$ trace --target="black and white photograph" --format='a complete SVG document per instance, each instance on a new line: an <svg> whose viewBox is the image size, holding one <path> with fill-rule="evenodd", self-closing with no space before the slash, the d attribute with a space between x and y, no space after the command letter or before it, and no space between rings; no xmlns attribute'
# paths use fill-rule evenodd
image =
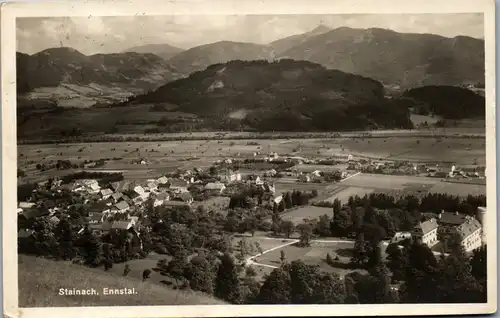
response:
<svg viewBox="0 0 500 318"><path fill-rule="evenodd" d="M314 11L306 1L264 1L253 8L248 0L240 4L223 0L213 11L198 2L172 3L158 8L151 2L135 2L136 15L126 8L119 14L103 10L118 6L118 2L70 8L69 4L15 4L2 7L2 121L4 268L4 294L12 293L4 309L15 317L48 316L195 316L338 315L462 313L496 313L496 174L494 88L495 84L493 2L479 1L475 11L462 0L452 7L424 1L422 7L389 0L386 5L364 0L354 9L320 1Z"/></svg>

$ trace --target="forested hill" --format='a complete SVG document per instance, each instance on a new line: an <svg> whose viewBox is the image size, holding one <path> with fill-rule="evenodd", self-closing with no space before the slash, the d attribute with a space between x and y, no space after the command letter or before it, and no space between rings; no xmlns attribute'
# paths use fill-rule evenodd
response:
<svg viewBox="0 0 500 318"><path fill-rule="evenodd" d="M404 96L411 98L419 104L419 113L423 114L430 113L440 116L447 119L480 118L485 118L485 98L466 88L451 86L425 86L405 91Z"/></svg>
<svg viewBox="0 0 500 318"><path fill-rule="evenodd" d="M238 60L220 64L214 64L202 71L192 73L189 77L168 83L153 92L138 96L133 100L119 106L131 104L154 104L167 103L177 105L179 111L194 114L202 118L230 122L237 128L244 129L287 131L332 131L357 129L406 128L412 127L407 107L399 107L397 100L388 100L384 98L384 89L381 83L372 79L335 70L329 70L318 64L305 61L283 60L271 62L261 60L257 61L242 61Z"/></svg>

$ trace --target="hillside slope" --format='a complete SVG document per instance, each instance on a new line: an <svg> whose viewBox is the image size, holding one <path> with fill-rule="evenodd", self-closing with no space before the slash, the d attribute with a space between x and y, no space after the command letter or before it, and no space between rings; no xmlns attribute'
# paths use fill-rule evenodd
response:
<svg viewBox="0 0 500 318"><path fill-rule="evenodd" d="M224 41L208 44L195 47L180 53L173 57L168 62L181 72L187 74L204 69L210 65L220 63L224 63L233 60L256 60L273 58L274 54L272 48L268 46L249 43Z"/></svg>
<svg viewBox="0 0 500 318"><path fill-rule="evenodd" d="M212 65L203 71L193 73L189 77L168 83L155 91L138 97L131 104L166 103L177 105L179 111L190 113L215 121L228 121L234 123L237 127L261 130L287 130L291 131L324 130L335 130L393 128L407 128L411 125L407 111L404 107L398 107L396 102L384 99L384 90L382 84L372 79L345 73L335 70L328 70L317 64L303 61L282 60L274 62L258 61L232 61L227 63Z"/></svg>
<svg viewBox="0 0 500 318"><path fill-rule="evenodd" d="M20 107L31 104L39 100L47 100L56 101L59 106L72 106L70 101L82 102L87 101L89 105L116 101L132 94L142 93L155 88L169 81L180 77L172 67L163 59L153 54L126 53L85 55L71 48L51 48L32 55L17 53L17 79L18 103Z"/></svg>
<svg viewBox="0 0 500 318"><path fill-rule="evenodd" d="M269 44L274 50L277 55L280 55L290 49L303 43L312 37L331 31L329 27L323 25L319 25L319 26L312 30L308 32L294 35L277 40L270 43Z"/></svg>
<svg viewBox="0 0 500 318"><path fill-rule="evenodd" d="M185 50L168 44L149 44L145 45L132 47L123 51L125 53L129 52L142 53L142 54L149 53L154 54L164 59L164 60L168 60L178 54Z"/></svg>
<svg viewBox="0 0 500 318"><path fill-rule="evenodd" d="M194 292L173 290L169 287L140 280L130 277L123 277L107 272L102 269L94 269L65 262L58 262L31 256L19 255L18 267L19 279L19 307L57 307L80 306L128 306L161 305L197 305L224 304L224 302L203 294ZM59 288L94 289L101 292L104 287L111 288L135 288L138 295L114 295L76 296L58 296Z"/></svg>
<svg viewBox="0 0 500 318"><path fill-rule="evenodd" d="M410 34L400 33L390 30L374 28L368 29L357 29L342 27L312 37L280 54L279 57L316 62L326 67L373 78L378 80L385 84L395 84L407 88L428 85L460 85L466 83L484 83L484 40L461 36L448 38L432 34Z"/></svg>
<svg viewBox="0 0 500 318"><path fill-rule="evenodd" d="M419 105L417 112L425 116L430 113L446 119L455 119L474 118L485 119L485 98L468 89L459 87L449 86L425 86L406 91L403 95L416 101Z"/></svg>

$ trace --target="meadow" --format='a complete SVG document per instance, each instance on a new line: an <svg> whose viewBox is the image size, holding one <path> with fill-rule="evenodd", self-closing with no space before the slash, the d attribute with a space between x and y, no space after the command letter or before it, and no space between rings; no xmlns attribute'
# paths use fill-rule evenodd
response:
<svg viewBox="0 0 500 318"><path fill-rule="evenodd" d="M328 242L324 241L318 242L313 241L309 247L301 247L294 245L289 245L279 249L270 252L256 258L255 261L259 263L278 267L280 264L281 251L283 251L287 262L295 260L301 260L306 264L319 266L321 270L338 274L338 275L343 276L353 271L364 272L363 270L353 268L349 265L352 254L352 250L354 246L354 242ZM326 259L328 252L334 259L337 255L339 257L334 266L327 264Z"/></svg>
<svg viewBox="0 0 500 318"><path fill-rule="evenodd" d="M132 264L132 272L127 277L121 276L123 271L118 264L114 270L106 272L101 268L97 269L89 268L67 262L59 262L30 256L18 255L19 299L19 307L59 307L82 306L129 306L152 305L178 305L223 304L225 303L203 294L187 291L174 290L164 285L160 285L148 280L142 282L142 276L138 278L134 271L140 271L141 275L144 267L137 268ZM82 296L58 296L58 288L96 289L101 295ZM102 295L103 287L112 288L135 288L137 295Z"/></svg>

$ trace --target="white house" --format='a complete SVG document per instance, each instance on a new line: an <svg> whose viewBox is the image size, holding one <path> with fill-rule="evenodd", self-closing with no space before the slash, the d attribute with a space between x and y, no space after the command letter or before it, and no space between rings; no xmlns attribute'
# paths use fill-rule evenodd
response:
<svg viewBox="0 0 500 318"><path fill-rule="evenodd" d="M219 174L220 181L222 182L229 183L241 181L241 174L230 171L227 171L229 172Z"/></svg>
<svg viewBox="0 0 500 318"><path fill-rule="evenodd" d="M112 194L113 196L113 191L110 189L102 189L100 192L101 195L103 200L104 200L108 199Z"/></svg>
<svg viewBox="0 0 500 318"><path fill-rule="evenodd" d="M205 186L205 190L209 191L213 191L219 193L219 194L223 192L226 188L226 187L223 183L219 182L212 182L214 183L209 183Z"/></svg>
<svg viewBox="0 0 500 318"><path fill-rule="evenodd" d="M29 202L19 202L19 208L24 209L28 209L33 208L36 204L37 203Z"/></svg>
<svg viewBox="0 0 500 318"><path fill-rule="evenodd" d="M168 182L168 178L164 176L161 177L156 180L157 185L162 184L167 184Z"/></svg>
<svg viewBox="0 0 500 318"><path fill-rule="evenodd" d="M458 226L457 230L460 235L462 239L461 243L464 248L466 252L470 252L482 246L482 228L480 223L477 219L467 216L465 222Z"/></svg>
<svg viewBox="0 0 500 318"><path fill-rule="evenodd" d="M111 212L116 213L124 213L130 210L130 208L129 204L125 201L121 201L117 203L112 207Z"/></svg>
<svg viewBox="0 0 500 318"><path fill-rule="evenodd" d="M409 232L396 232L394 236L391 239L390 243L398 243L405 240L410 239L412 238L412 234Z"/></svg>
<svg viewBox="0 0 500 318"><path fill-rule="evenodd" d="M156 196L153 202L153 206L155 207L163 205L166 201L170 200L170 196L168 193L164 192L165 193L161 193Z"/></svg>
<svg viewBox="0 0 500 318"><path fill-rule="evenodd" d="M415 226L412 235L415 240L419 240L430 247L432 247L438 243L438 223L436 219L433 218L424 222L421 222Z"/></svg>

